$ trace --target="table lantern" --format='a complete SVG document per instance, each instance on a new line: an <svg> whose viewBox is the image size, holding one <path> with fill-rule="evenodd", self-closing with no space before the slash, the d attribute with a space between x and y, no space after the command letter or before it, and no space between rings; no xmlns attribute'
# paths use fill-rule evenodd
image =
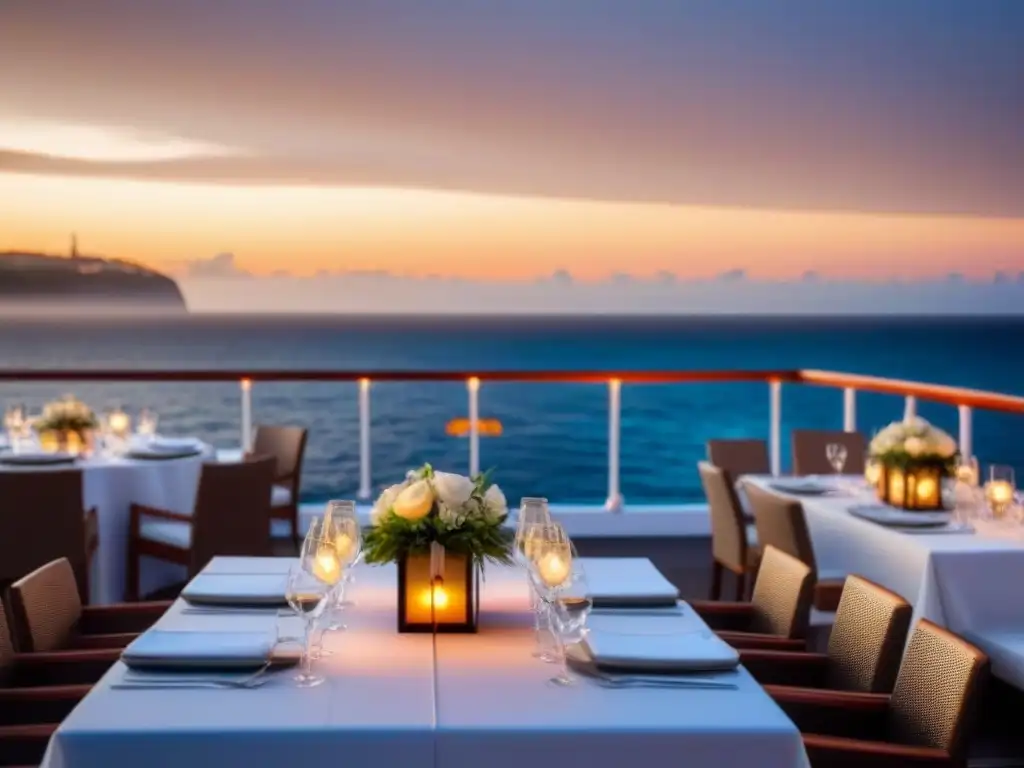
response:
<svg viewBox="0 0 1024 768"><path fill-rule="evenodd" d="M892 466L882 467L878 490L880 500L893 506L909 510L931 511L943 509L942 496L942 483L944 476L943 467L930 465L914 465L905 467L896 467Z"/></svg>
<svg viewBox="0 0 1024 768"><path fill-rule="evenodd" d="M407 555L398 561L398 632L474 633L477 629L478 601L477 576L471 557L451 552L433 542L429 553Z"/></svg>

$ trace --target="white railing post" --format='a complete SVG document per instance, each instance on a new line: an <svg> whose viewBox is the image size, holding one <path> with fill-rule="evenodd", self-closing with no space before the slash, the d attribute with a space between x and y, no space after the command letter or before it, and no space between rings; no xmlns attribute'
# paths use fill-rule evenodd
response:
<svg viewBox="0 0 1024 768"><path fill-rule="evenodd" d="M252 450L252 403L251 394L252 384L251 380L247 378L243 378L240 382L241 416L241 448L243 455Z"/></svg>
<svg viewBox="0 0 1024 768"><path fill-rule="evenodd" d="M782 383L778 380L771 380L769 384L770 388L770 427L769 444L771 471L773 476L779 476L781 472L781 391Z"/></svg>
<svg viewBox="0 0 1024 768"><path fill-rule="evenodd" d="M618 512L622 510L623 498L620 489L620 441L621 419L621 381L617 379L610 379L609 384L609 421L608 444L608 496L605 507L607 511Z"/></svg>
<svg viewBox="0 0 1024 768"><path fill-rule="evenodd" d="M915 396L909 394L905 399L904 421L909 421L916 417L917 409Z"/></svg>
<svg viewBox="0 0 1024 768"><path fill-rule="evenodd" d="M360 484L356 496L361 499L369 499L372 493L371 482L370 424L370 379L362 377L359 381L359 415L360 437Z"/></svg>
<svg viewBox="0 0 1024 768"><path fill-rule="evenodd" d="M467 380L468 400L469 426L469 469L471 477L479 473L479 396L480 380L474 376Z"/></svg>
<svg viewBox="0 0 1024 768"><path fill-rule="evenodd" d="M968 460L973 457L972 432L972 407L965 405L958 406L959 418L959 447L962 458Z"/></svg>
<svg viewBox="0 0 1024 768"><path fill-rule="evenodd" d="M852 388L846 388L843 390L844 398L844 405L843 428L844 432L852 433L857 431L856 424L856 390Z"/></svg>

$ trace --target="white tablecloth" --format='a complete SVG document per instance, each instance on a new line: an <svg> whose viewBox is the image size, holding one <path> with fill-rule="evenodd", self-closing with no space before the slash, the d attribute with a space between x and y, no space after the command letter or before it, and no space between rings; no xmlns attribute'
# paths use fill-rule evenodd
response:
<svg viewBox="0 0 1024 768"><path fill-rule="evenodd" d="M99 458L83 459L72 466L83 471L83 491L85 508L97 508L99 535L99 546L90 576L90 599L93 604L106 604L123 601L125 593L125 573L130 504L137 503L184 513L192 512L203 457L190 458L152 461L129 459ZM183 580L185 576L184 568L144 557L141 570L143 593ZM25 468L0 464L0 470L46 472L48 468ZM67 469L70 464L58 468Z"/></svg>
<svg viewBox="0 0 1024 768"><path fill-rule="evenodd" d="M861 575L903 596L914 608L914 620L925 617L975 642L993 657L993 673L1024 689L1024 592L1018 586L1024 583L1024 538L997 525L978 523L974 533L905 533L856 517L847 510L853 504L864 501L864 497L839 493L825 496L792 496L803 504L819 569ZM743 479L770 490L770 477L748 477ZM853 485L861 478L844 478L846 483Z"/></svg>
<svg viewBox="0 0 1024 768"><path fill-rule="evenodd" d="M552 668L529 656L532 645L523 575L510 569L489 568L482 595L482 621L479 635L441 636L396 633L394 567L360 568L351 595L356 604L347 615L348 631L326 635L326 647L335 653L314 663L328 681L314 689L298 689L285 671L255 690L116 690L109 687L125 673L117 664L60 727L44 761L45 768L104 768L117 765L173 766L244 765L248 768L343 763L350 768L393 766L404 768L518 768L611 767L664 764L714 768L735 765L793 768L807 764L796 729L745 672L731 673L742 685L738 691L603 690L585 682L570 690L546 685ZM181 614L179 604L158 624L162 629L265 630L291 635L299 632L295 619L264 616L201 616ZM208 571L239 574L286 570L288 560L217 557Z"/></svg>

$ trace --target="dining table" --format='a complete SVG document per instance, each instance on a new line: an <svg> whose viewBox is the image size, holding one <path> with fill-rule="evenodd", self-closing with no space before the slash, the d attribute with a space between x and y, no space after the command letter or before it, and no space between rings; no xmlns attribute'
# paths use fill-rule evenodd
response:
<svg viewBox="0 0 1024 768"><path fill-rule="evenodd" d="M149 768L197 765L244 765L248 768L343 763L350 768L397 766L405 768L563 768L570 765L610 768L633 764L712 768L751 764L766 768L808 768L798 729L743 667L702 675L725 686L711 689L682 685L609 687L578 673L572 686L551 685L553 667L534 656L535 638L527 577L519 567L487 565L481 582L478 632L462 634L397 632L397 567L389 565L357 567L343 614L345 629L322 635L325 654L313 663L326 682L314 688L298 688L291 670L269 671L259 687L155 688L124 686L128 668L118 661L54 733L43 764L45 768L106 768L113 765L145 765ZM174 632L271 632L283 648L300 634L300 620L285 610L198 609L179 598L153 629ZM282 579L282 591L293 558L214 558L197 578ZM660 619L595 608L589 619L593 631L641 635L658 630ZM635 562L618 569L614 559L580 559L592 583L614 581L618 572L638 579L658 572ZM709 631L699 616L682 600L677 607L693 631Z"/></svg>
<svg viewBox="0 0 1024 768"><path fill-rule="evenodd" d="M819 573L860 575L904 597L913 607L913 622L925 618L969 639L991 656L993 674L1024 691L1024 593L1016 586L1024 582L1024 527L1012 520L999 521L981 518L962 523L947 513L948 522L935 525L883 524L863 517L864 509L887 511L861 476L828 476L798 479L749 474L739 479L740 486L748 483L799 502L803 508Z"/></svg>
<svg viewBox="0 0 1024 768"><path fill-rule="evenodd" d="M0 462L0 471L41 472L75 469L82 471L84 509L95 509L98 528L98 548L90 570L90 604L97 605L117 603L125 599L127 553L130 509L132 504L152 506L175 512L192 514L202 463L214 457L213 448L203 445L196 455L176 458L135 458L128 456L100 455L78 457L73 462L31 467ZM141 572L143 595L186 579L185 569L175 564L145 559Z"/></svg>

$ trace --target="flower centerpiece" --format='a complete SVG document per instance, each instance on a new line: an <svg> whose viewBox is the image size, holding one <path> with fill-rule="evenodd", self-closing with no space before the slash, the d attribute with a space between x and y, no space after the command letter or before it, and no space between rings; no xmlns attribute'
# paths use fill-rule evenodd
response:
<svg viewBox="0 0 1024 768"><path fill-rule="evenodd" d="M873 472L879 498L886 503L909 510L937 510L943 508L941 487L944 478L952 476L955 471L958 450L956 442L950 435L918 416L903 421L892 423L876 435L869 445L869 461L874 465Z"/></svg>
<svg viewBox="0 0 1024 768"><path fill-rule="evenodd" d="M511 563L511 537L503 526L508 514L506 499L498 486L491 483L488 473L472 477L436 471L428 464L407 474L405 481L387 488L376 501L371 514L372 527L364 538L364 557L370 564L397 563L399 580L398 627L400 632L434 631L455 632L475 632L478 611L477 580L485 562Z"/></svg>
<svg viewBox="0 0 1024 768"><path fill-rule="evenodd" d="M34 421L34 427L39 436L42 448L53 451L62 450L77 454L91 448L94 430L98 427L98 421L94 413L86 404L70 395L50 403L45 406L42 414Z"/></svg>

